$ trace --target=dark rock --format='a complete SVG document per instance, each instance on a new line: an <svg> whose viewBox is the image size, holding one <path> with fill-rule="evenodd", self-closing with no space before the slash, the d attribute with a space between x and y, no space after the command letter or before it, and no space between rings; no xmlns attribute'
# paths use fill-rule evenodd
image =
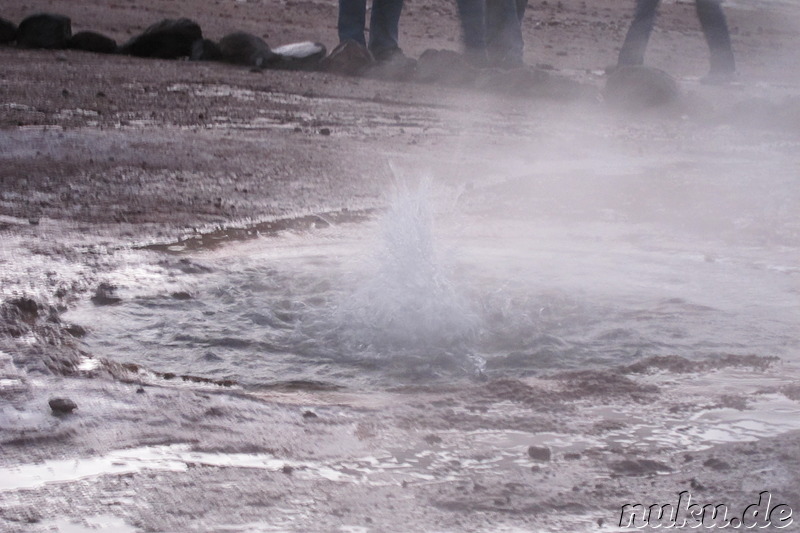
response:
<svg viewBox="0 0 800 533"><path fill-rule="evenodd" d="M424 83L433 83L451 86L466 86L475 82L480 74L480 70L472 66L463 55L453 51L428 49L417 59L415 80Z"/></svg>
<svg viewBox="0 0 800 533"><path fill-rule="evenodd" d="M285 474L290 475L294 472L294 468L292 466L288 465L284 465L282 468L282 472Z"/></svg>
<svg viewBox="0 0 800 533"><path fill-rule="evenodd" d="M7 44L12 42L16 40L17 26L13 23L3 18L0 18L0 44Z"/></svg>
<svg viewBox="0 0 800 533"><path fill-rule="evenodd" d="M319 134L325 136L330 136L332 132L331 133L331 129L326 127L327 128L322 128L319 130Z"/></svg>
<svg viewBox="0 0 800 533"><path fill-rule="evenodd" d="M653 474L661 472L670 472L674 469L663 463L648 459L625 459L627 460L617 461L610 464L611 469L614 473L622 475L633 476Z"/></svg>
<svg viewBox="0 0 800 533"><path fill-rule="evenodd" d="M73 337L78 338L82 338L86 336L87 332L85 328L79 325L75 324L69 324L64 330Z"/></svg>
<svg viewBox="0 0 800 533"><path fill-rule="evenodd" d="M320 67L320 63L326 55L327 51L326 47L320 43L308 41L283 45L271 51L279 56L279 60L274 67L291 70L316 70Z"/></svg>
<svg viewBox="0 0 800 533"><path fill-rule="evenodd" d="M180 19L165 19L149 27L141 34L131 39L120 48L120 53L140 57L167 59L175 59L183 57L190 57L192 53L192 47L195 42L202 39L202 32L200 26L190 19L182 18Z"/></svg>
<svg viewBox="0 0 800 533"><path fill-rule="evenodd" d="M103 282L96 288L94 296L90 299L94 304L99 306L112 305L119 303L122 300L116 294L116 287L110 284Z"/></svg>
<svg viewBox="0 0 800 533"><path fill-rule="evenodd" d="M404 55L400 51L394 54L376 62L363 74L367 77L384 80L393 81L410 81L415 77L416 73L417 61Z"/></svg>
<svg viewBox="0 0 800 533"><path fill-rule="evenodd" d="M77 408L77 404L73 401L67 398L54 398L49 400L49 405L54 414L68 414Z"/></svg>
<svg viewBox="0 0 800 533"><path fill-rule="evenodd" d="M703 465L714 470L721 471L731 470L731 465L725 461L712 457L707 460L703 462Z"/></svg>
<svg viewBox="0 0 800 533"><path fill-rule="evenodd" d="M544 446L529 446L528 451L528 455L533 459L539 461L546 462L550 461L552 456L551 451L548 447Z"/></svg>
<svg viewBox="0 0 800 533"><path fill-rule="evenodd" d="M250 66L260 68L265 68L279 61L279 56L272 52L266 42L262 39L254 35L244 32L236 32L225 36L220 40L219 45L222 55L223 61L230 63Z"/></svg>
<svg viewBox="0 0 800 533"><path fill-rule="evenodd" d="M146 392L144 388L143 387L139 387L136 389L136 393L139 394L144 394Z"/></svg>
<svg viewBox="0 0 800 533"><path fill-rule="evenodd" d="M427 443L431 445L441 444L443 442L442 438L437 435L433 434L430 434L423 437L423 440Z"/></svg>
<svg viewBox="0 0 800 533"><path fill-rule="evenodd" d="M223 56L222 51L217 43L208 39L200 39L195 41L192 45L190 60L195 61L223 61Z"/></svg>
<svg viewBox="0 0 800 533"><path fill-rule="evenodd" d="M635 111L660 107L676 103L680 96L679 84L667 73L658 69L642 66L620 66L612 71L609 75L603 92L606 102L617 108Z"/></svg>
<svg viewBox="0 0 800 533"><path fill-rule="evenodd" d="M118 47L116 41L102 34L90 31L83 31L77 33L71 37L67 43L66 48L104 54L112 54L116 53Z"/></svg>
<svg viewBox="0 0 800 533"><path fill-rule="evenodd" d="M569 452L564 454L564 459L567 460L580 460L583 456L579 453L573 452Z"/></svg>
<svg viewBox="0 0 800 533"><path fill-rule="evenodd" d="M318 415L312 411L305 411L303 414L303 418L309 419L318 418Z"/></svg>
<svg viewBox="0 0 800 533"><path fill-rule="evenodd" d="M17 28L16 39L18 45L25 48L58 49L65 48L72 34L71 27L71 21L68 17L56 14L40 13L25 18Z"/></svg>
<svg viewBox="0 0 800 533"><path fill-rule="evenodd" d="M10 304L18 310L20 319L29 324L31 324L39 317L40 306L36 301L30 298L20 297L10 301Z"/></svg>
<svg viewBox="0 0 800 533"><path fill-rule="evenodd" d="M189 293L185 291L177 291L179 292L174 292L171 294L172 298L176 299L177 300L188 300L192 299L192 295Z"/></svg>
<svg viewBox="0 0 800 533"><path fill-rule="evenodd" d="M366 47L355 41L351 40L345 40L336 47L321 63L321 67L324 71L339 74L351 76L358 76L362 74L373 64L374 60L372 56Z"/></svg>

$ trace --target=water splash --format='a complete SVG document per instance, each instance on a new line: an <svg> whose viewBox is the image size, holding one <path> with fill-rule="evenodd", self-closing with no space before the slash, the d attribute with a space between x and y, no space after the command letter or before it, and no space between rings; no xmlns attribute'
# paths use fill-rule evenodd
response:
<svg viewBox="0 0 800 533"><path fill-rule="evenodd" d="M455 366L480 372L483 362L470 352L478 331L479 320L463 290L456 283L450 254L443 253L438 246L434 225L433 200L437 193L429 180L423 180L415 187L402 183L396 184L390 200L390 206L379 222L379 232L366 261L356 271L357 278L352 293L344 294L335 311L335 318L347 346L363 355L424 363L436 366Z"/></svg>

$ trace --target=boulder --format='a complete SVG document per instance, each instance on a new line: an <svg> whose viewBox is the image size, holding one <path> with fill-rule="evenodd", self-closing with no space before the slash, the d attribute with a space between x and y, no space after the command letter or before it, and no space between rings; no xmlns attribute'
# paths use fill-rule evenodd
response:
<svg viewBox="0 0 800 533"><path fill-rule="evenodd" d="M17 28L16 39L18 45L25 48L58 49L64 49L72 34L71 29L71 21L68 17L56 14L40 13L25 18Z"/></svg>
<svg viewBox="0 0 800 533"><path fill-rule="evenodd" d="M427 49L419 58L416 65L416 80L425 83L432 83L451 86L465 86L474 83L481 72L469 64L466 58L461 54L453 51L445 50Z"/></svg>
<svg viewBox="0 0 800 533"><path fill-rule="evenodd" d="M190 19L182 18L180 19L165 19L145 29L143 33L131 39L120 48L120 53L140 57L167 59L174 59L191 56L193 44L198 40L202 40L202 32L200 26Z"/></svg>
<svg viewBox="0 0 800 533"><path fill-rule="evenodd" d="M16 40L17 26L12 22L2 18L0 18L0 44L7 44L12 42Z"/></svg>
<svg viewBox="0 0 800 533"><path fill-rule="evenodd" d="M621 66L614 69L608 76L603 94L606 102L617 108L634 111L661 107L676 103L680 96L679 84L667 73L658 69L642 66Z"/></svg>
<svg viewBox="0 0 800 533"><path fill-rule="evenodd" d="M190 60L195 61L222 61L223 59L222 51L217 43L208 39L201 39L195 41L192 46Z"/></svg>
<svg viewBox="0 0 800 533"><path fill-rule="evenodd" d="M358 76L362 74L374 63L374 59L366 47L353 40L345 40L338 45L321 63L321 68L327 72L352 76Z"/></svg>
<svg viewBox="0 0 800 533"><path fill-rule="evenodd" d="M112 54L116 53L118 47L116 41L104 35L90 31L83 31L75 34L69 40L66 47L72 49L90 52L106 54Z"/></svg>
<svg viewBox="0 0 800 533"><path fill-rule="evenodd" d="M260 68L265 68L270 65L278 62L280 59L276 54L272 52L266 42L262 39L254 35L244 32L235 32L225 36L220 40L219 45L222 55L222 60L229 63L244 65Z"/></svg>
<svg viewBox="0 0 800 533"><path fill-rule="evenodd" d="M317 70L322 60L326 55L327 51L325 45L315 42L308 41L284 45L274 49L272 51L279 56L279 60L276 64L277 67L292 70Z"/></svg>

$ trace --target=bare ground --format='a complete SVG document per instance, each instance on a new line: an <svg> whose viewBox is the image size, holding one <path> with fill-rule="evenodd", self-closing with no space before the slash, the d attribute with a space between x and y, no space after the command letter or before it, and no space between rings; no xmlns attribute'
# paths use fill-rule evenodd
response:
<svg viewBox="0 0 800 533"><path fill-rule="evenodd" d="M113 530L158 531L610 531L624 502L668 503L686 489L703 502L745 507L761 489L800 509L800 443L797 432L685 454L615 442L626 430L625 417L571 418L570 413L599 406L645 417L686 419L708 405L740 405L748 400L713 391L677 399L663 383L663 368L633 378L621 368L599 376L551 376L543 380L478 383L454 390L411 389L380 393L296 390L254 394L210 384L180 383L115 367L77 370L85 354L58 320L58 311L94 289L101 274L141 258L131 245L172 241L193 232L303 214L380 206L395 167L432 170L458 187L496 170L498 158L549 134L599 125L623 144L671 136L685 120L711 119L724 125L746 120L751 101L772 103L766 138L796 139L798 10L764 4L729 10L741 81L733 87L704 87L693 80L706 72L706 50L690 3L665 3L647 59L683 81L687 101L681 110L634 119L607 111L598 97L578 101L526 100L465 90L295 72L252 72L231 66L0 48L0 266L4 314L0 375L0 469L0 531L46 531L99 517ZM239 28L263 36L272 46L308 38L335 45L335 2L29 1L7 0L0 15L15 21L41 10L70 15L74 30L94 29L123 41L162 17L194 17L212 39ZM525 26L528 60L597 91L623 37L630 9L626 2L532 2ZM402 46L413 57L428 48L458 48L454 5L409 0L402 23ZM37 483L32 465L63 459L102 458L119 449L136 449L139 457L115 459L119 471L83 478L65 473L61 483ZM530 457L524 435L557 431L587 435L597 443L573 452L555 451L548 462ZM715 371L763 372L762 394L793 394L781 380L781 367L755 361L668 378L691 382ZM55 394L76 398L80 410L65 418L50 415L46 400ZM152 446L163 455L141 466ZM23 305L29 295L39 304ZM592 388L614 382L614 389Z"/></svg>

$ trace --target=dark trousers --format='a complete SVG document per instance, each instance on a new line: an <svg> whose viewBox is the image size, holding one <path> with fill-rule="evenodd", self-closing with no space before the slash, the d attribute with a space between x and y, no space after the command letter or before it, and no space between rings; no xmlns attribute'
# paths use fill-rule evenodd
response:
<svg viewBox="0 0 800 533"><path fill-rule="evenodd" d="M721 7L721 0L696 0L696 9L710 52L710 73L731 73L735 71L735 63L726 19ZM637 0L634 18L619 54L618 65L642 65L644 61L644 55L654 24L657 10L660 0Z"/></svg>
<svg viewBox="0 0 800 533"><path fill-rule="evenodd" d="M365 46L375 55L379 56L383 53L398 49L398 31L399 21L403 5L403 0L373 0L370 20L369 37L368 44L364 37L366 18L366 0L339 0L338 33L340 42L351 39Z"/></svg>
<svg viewBox="0 0 800 533"><path fill-rule="evenodd" d="M462 29L463 41L468 53L485 53L492 63L510 66L517 64L521 65L524 46L521 29L521 23L529 0L456 0Z"/></svg>

